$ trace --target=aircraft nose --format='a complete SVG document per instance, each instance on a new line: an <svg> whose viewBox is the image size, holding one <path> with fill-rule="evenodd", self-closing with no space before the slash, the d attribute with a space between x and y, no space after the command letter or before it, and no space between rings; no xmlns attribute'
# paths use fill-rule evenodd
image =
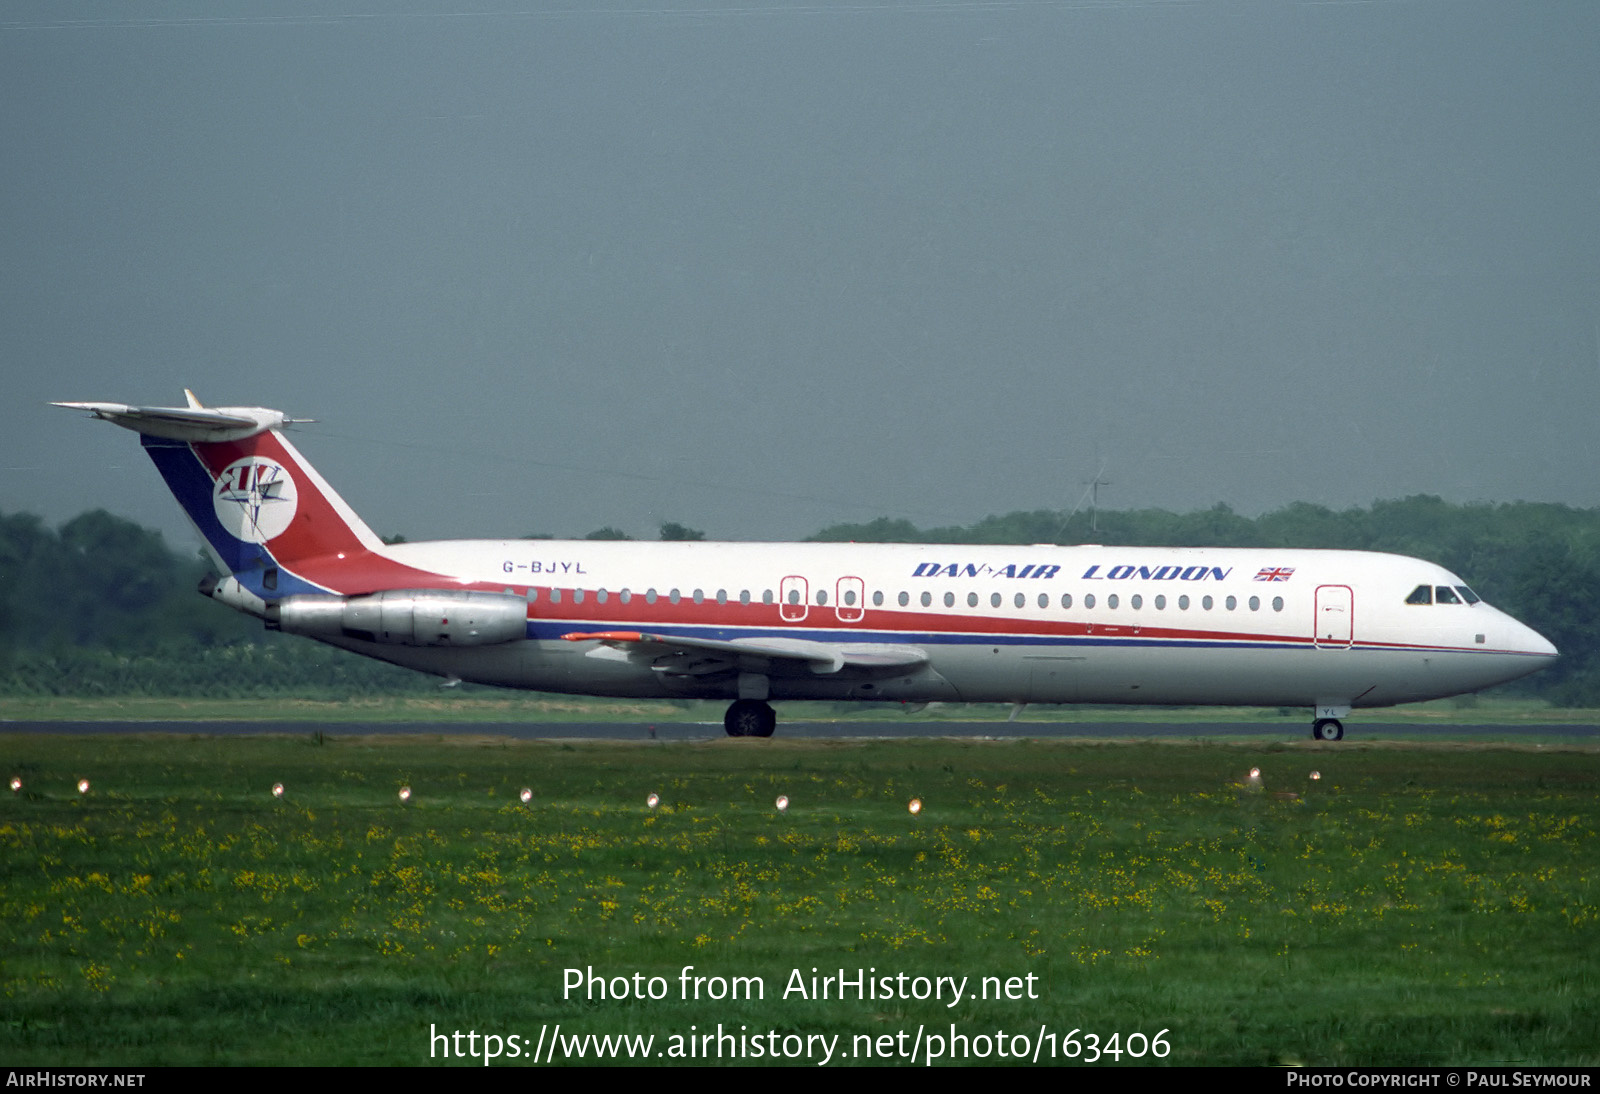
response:
<svg viewBox="0 0 1600 1094"><path fill-rule="evenodd" d="M1523 624L1521 628L1524 633L1527 649L1534 654L1551 658L1556 658L1560 656L1557 648L1545 637L1530 627Z"/></svg>
<svg viewBox="0 0 1600 1094"><path fill-rule="evenodd" d="M1559 656L1559 650L1547 639L1531 627L1507 616L1510 626L1510 630L1508 648L1522 654L1553 659Z"/></svg>

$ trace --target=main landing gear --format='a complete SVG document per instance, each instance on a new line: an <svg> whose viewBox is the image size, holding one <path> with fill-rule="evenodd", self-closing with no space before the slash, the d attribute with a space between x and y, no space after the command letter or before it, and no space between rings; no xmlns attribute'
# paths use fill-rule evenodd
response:
<svg viewBox="0 0 1600 1094"><path fill-rule="evenodd" d="M1344 727L1338 719L1330 718L1319 718L1314 721L1311 733L1313 739L1323 741L1337 741L1342 740L1344 733Z"/></svg>
<svg viewBox="0 0 1600 1094"><path fill-rule="evenodd" d="M724 716L724 724L727 734L732 737L771 737L776 727L776 712L766 701L752 699L738 699L730 705Z"/></svg>

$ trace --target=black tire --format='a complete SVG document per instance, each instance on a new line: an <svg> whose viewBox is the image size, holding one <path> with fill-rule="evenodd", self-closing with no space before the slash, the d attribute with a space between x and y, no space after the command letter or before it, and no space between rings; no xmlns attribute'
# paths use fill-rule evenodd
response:
<svg viewBox="0 0 1600 1094"><path fill-rule="evenodd" d="M1344 727L1338 719L1318 719L1313 723L1312 734L1313 739L1325 741L1341 741L1344 734Z"/></svg>
<svg viewBox="0 0 1600 1094"><path fill-rule="evenodd" d="M731 703L725 714L724 724L727 734L732 737L754 736L763 738L772 736L776 725L776 713L767 702L750 699L742 699Z"/></svg>

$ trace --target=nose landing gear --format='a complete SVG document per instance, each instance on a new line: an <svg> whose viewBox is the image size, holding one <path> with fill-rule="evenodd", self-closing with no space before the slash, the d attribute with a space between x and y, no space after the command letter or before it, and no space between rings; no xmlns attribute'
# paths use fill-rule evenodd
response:
<svg viewBox="0 0 1600 1094"><path fill-rule="evenodd" d="M1342 722L1334 718L1319 718L1314 721L1311 733L1313 740L1330 741L1337 741L1342 740L1344 733Z"/></svg>

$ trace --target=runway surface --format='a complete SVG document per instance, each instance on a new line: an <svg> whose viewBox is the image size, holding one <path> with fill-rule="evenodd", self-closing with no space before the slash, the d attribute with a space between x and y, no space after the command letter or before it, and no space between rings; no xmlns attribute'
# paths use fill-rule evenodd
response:
<svg viewBox="0 0 1600 1094"><path fill-rule="evenodd" d="M319 732L332 737L370 735L492 736L546 740L718 740L727 737L719 723L627 722L486 723L482 722L136 721L0 721L0 733L86 734L107 733L167 733L205 735L308 735ZM1219 737L1293 741L1310 739L1310 723L1152 722L906 722L780 722L776 736L786 739L904 739L929 738L1004 739L1134 739ZM1600 743L1600 726L1580 724L1433 725L1346 721L1345 740L1439 740L1481 741L1555 738L1574 743Z"/></svg>

